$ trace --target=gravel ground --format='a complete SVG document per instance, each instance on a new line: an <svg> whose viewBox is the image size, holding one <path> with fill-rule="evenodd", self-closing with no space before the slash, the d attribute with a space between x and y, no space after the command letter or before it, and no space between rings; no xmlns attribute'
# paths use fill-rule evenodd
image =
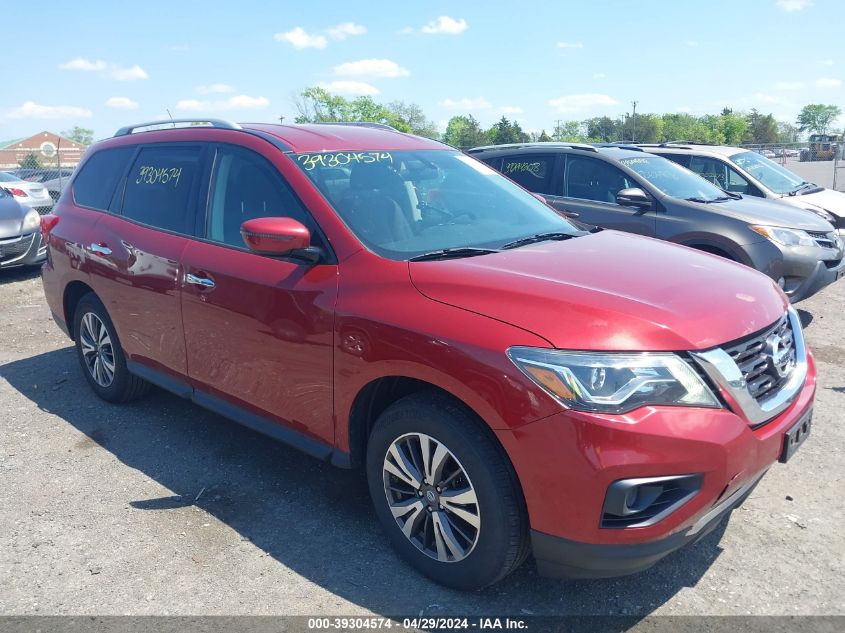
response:
<svg viewBox="0 0 845 633"><path fill-rule="evenodd" d="M747 502L717 531L639 575L613 580L568 582L539 578L530 562L508 579L483 592L469 594L443 589L416 574L394 555L382 538L361 475L329 467L159 390L137 404L116 407L98 400L84 382L71 347L52 322L35 271L0 271L0 425L0 614L228 614L378 615L673 614L845 614L845 538L843 506L845 428L840 415L845 403L845 344L841 335L845 305L845 281L801 305L820 373L813 434L788 465L775 465Z"/></svg>

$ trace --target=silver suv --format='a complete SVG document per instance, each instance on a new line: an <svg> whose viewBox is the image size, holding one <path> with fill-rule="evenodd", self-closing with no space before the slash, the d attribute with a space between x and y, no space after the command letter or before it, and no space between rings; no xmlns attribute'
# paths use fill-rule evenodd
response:
<svg viewBox="0 0 845 633"><path fill-rule="evenodd" d="M11 193L0 187L0 269L15 266L37 264L45 258L46 248L42 246L40 227L40 216L36 210L20 205Z"/></svg>

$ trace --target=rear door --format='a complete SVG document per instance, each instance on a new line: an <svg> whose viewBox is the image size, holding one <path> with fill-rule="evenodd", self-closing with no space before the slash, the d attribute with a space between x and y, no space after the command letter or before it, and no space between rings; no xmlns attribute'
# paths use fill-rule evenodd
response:
<svg viewBox="0 0 845 633"><path fill-rule="evenodd" d="M570 153L566 155L563 195L552 200L553 206L563 212L577 218L580 222L611 229L651 236L655 235L655 214L651 212L643 212L635 208L620 205L616 203L616 194L623 189L641 186L638 182L611 163L600 159Z"/></svg>
<svg viewBox="0 0 845 633"><path fill-rule="evenodd" d="M239 230L244 221L258 217L293 217L311 229L312 244L330 252L309 212L279 170L297 169L279 154L271 160L254 150L230 145L218 145L214 159L202 239L190 243L183 253L182 308L189 374L197 402L273 434L267 423L285 426L326 443L333 443L333 322L339 270L333 261L310 266L301 261L257 255L246 248Z"/></svg>
<svg viewBox="0 0 845 633"><path fill-rule="evenodd" d="M104 214L95 227L96 234L91 243L85 245L93 262L91 279L95 290L103 301L114 323L132 371L145 375L144 369L151 369L178 381L184 380L187 368L179 298L181 278L180 258L190 238L196 234L197 202L203 183L207 181L205 166L207 148L201 144L161 143L141 146L136 153L118 191L115 214Z"/></svg>

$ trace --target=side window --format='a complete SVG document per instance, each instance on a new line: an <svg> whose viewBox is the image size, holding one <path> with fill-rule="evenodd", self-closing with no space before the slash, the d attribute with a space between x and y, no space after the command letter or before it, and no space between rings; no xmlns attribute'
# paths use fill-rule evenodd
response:
<svg viewBox="0 0 845 633"><path fill-rule="evenodd" d="M689 162L690 156L683 154L662 153L657 155L659 155L676 163L686 168L689 168Z"/></svg>
<svg viewBox="0 0 845 633"><path fill-rule="evenodd" d="M96 152L83 165L72 186L72 193L75 204L80 206L104 211L108 209L118 183L125 172L127 165L136 147L120 147L111 149L106 149Z"/></svg>
<svg viewBox="0 0 845 633"><path fill-rule="evenodd" d="M315 223L276 168L261 156L249 150L231 147L222 147L218 152L213 175L207 232L207 238L233 246L245 247L240 231L241 224L250 219L261 217L290 217L302 223L316 236Z"/></svg>
<svg viewBox="0 0 845 633"><path fill-rule="evenodd" d="M500 171L506 176L510 178L531 192L540 193L552 193L551 182L555 159L555 155L547 155L531 154L527 155L508 156L503 159Z"/></svg>
<svg viewBox="0 0 845 633"><path fill-rule="evenodd" d="M128 175L123 201L122 214L126 217L147 225L184 234L193 234L195 222L194 186L200 175L202 148L198 146L148 146L141 150Z"/></svg>
<svg viewBox="0 0 845 633"><path fill-rule="evenodd" d="M728 190L728 171L726 165L720 161L712 158L699 156L691 156L690 159L689 169L722 189Z"/></svg>
<svg viewBox="0 0 845 633"><path fill-rule="evenodd" d="M616 167L603 161L590 158L575 157L571 153L568 157L566 172L566 193L567 197L610 203L615 203L617 193L623 189L637 186L637 184Z"/></svg>
<svg viewBox="0 0 845 633"><path fill-rule="evenodd" d="M728 184L727 191L735 193L757 195L756 188L752 187L748 181L735 170L728 166L727 168L728 174Z"/></svg>

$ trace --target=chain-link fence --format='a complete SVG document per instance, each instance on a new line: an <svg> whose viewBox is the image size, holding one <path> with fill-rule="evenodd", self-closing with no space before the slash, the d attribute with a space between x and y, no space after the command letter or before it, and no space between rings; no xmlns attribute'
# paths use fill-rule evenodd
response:
<svg viewBox="0 0 845 633"><path fill-rule="evenodd" d="M760 154L776 162L805 180L826 188L845 191L845 146L842 136L828 135L824 136L818 135L805 142L782 144L766 144L744 145L742 147Z"/></svg>

